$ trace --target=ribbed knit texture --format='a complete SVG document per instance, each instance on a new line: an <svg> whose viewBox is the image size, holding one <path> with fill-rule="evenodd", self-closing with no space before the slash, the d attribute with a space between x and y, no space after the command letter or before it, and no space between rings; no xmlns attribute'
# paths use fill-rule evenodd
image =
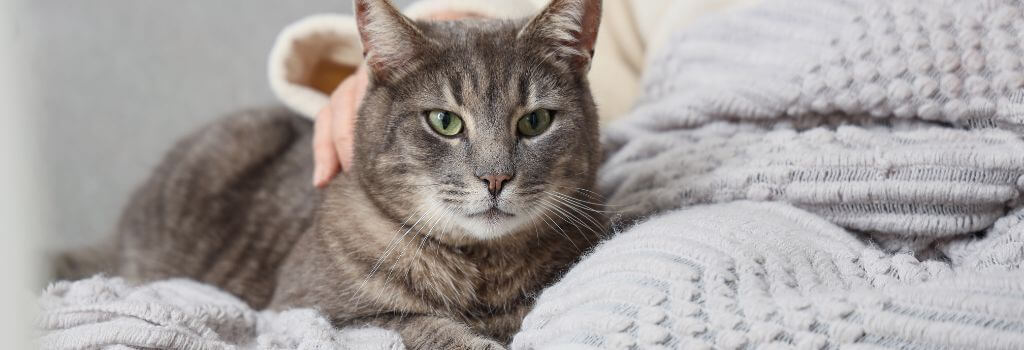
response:
<svg viewBox="0 0 1024 350"><path fill-rule="evenodd" d="M699 206L650 219L602 245L557 284L545 290L513 343L513 349L712 349L848 349L889 348L898 349L1024 349L1024 274L1018 268L1023 260L1019 243L1014 252L992 250L994 241L1021 240L1019 216L1000 224L996 231L1015 232L1013 239L1002 234L990 236L993 242L975 242L980 248L951 262L921 261L909 254L889 254L867 244L816 215L779 203L740 202ZM991 266L978 270L978 263Z"/></svg>
<svg viewBox="0 0 1024 350"><path fill-rule="evenodd" d="M1018 1L779 0L717 19L678 35L649 65L644 97L630 117L606 130L608 154L598 182L622 224L641 221L596 249L554 286L544 291L513 343L513 349L865 349L1024 349L1024 210L1019 207L1024 171L1021 45L1024 41L1024 4Z"/></svg>
<svg viewBox="0 0 1024 350"><path fill-rule="evenodd" d="M766 128L754 125L718 122L697 128L646 135L627 144L609 159L599 180L612 196L611 208L630 216L646 215L661 210L690 205L748 199L764 201L785 201L819 214L844 227L927 238L934 238L983 230L1005 213L1007 204L1019 198L1018 180L1024 172L1024 143L1014 134L1000 130L968 131L933 127L908 131L848 126L795 131L787 127Z"/></svg>
<svg viewBox="0 0 1024 350"><path fill-rule="evenodd" d="M929 239L978 231L989 226L1018 201L1024 173L1024 143L1015 132L1024 126L1024 109L1018 92L1023 83L1024 6L1018 1L922 1L791 0L766 2L762 6L711 21L675 36L666 51L654 57L648 67L644 97L631 116L606 130L609 157L599 184L627 219L670 208L743 199L785 201L819 214L847 228Z"/></svg>
<svg viewBox="0 0 1024 350"><path fill-rule="evenodd" d="M138 286L129 284L119 278L96 277L74 282L58 282L47 288L39 299L40 313L38 328L42 335L39 341L39 349L118 349L141 348L191 350L293 349L314 350L395 350L405 349L397 333L377 328L334 329L324 317L314 310L302 309L282 312L256 311L237 298L214 287L187 280L166 280Z"/></svg>

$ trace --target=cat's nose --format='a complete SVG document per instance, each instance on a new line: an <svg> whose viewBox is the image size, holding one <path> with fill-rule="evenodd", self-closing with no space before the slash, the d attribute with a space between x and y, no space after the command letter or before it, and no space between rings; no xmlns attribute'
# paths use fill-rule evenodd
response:
<svg viewBox="0 0 1024 350"><path fill-rule="evenodd" d="M479 177L488 184L488 189L492 195L497 196L500 192L503 186L503 184L511 179L511 176L502 174L491 174Z"/></svg>

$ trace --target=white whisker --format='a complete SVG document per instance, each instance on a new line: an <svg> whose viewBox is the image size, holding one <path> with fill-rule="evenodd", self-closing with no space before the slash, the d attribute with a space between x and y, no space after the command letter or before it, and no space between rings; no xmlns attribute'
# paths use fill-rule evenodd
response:
<svg viewBox="0 0 1024 350"><path fill-rule="evenodd" d="M572 244L579 254L582 254L582 252L572 239L558 226L557 221L551 219L543 209L540 213L543 217L546 224L554 231L558 232ZM541 203L541 207L547 207L545 204Z"/></svg>
<svg viewBox="0 0 1024 350"><path fill-rule="evenodd" d="M581 229L587 228L592 232L599 237L603 235L598 231L588 224L580 219L573 213L564 211L557 203L553 203L548 201L544 198L540 198L540 201L550 206L550 208L562 214L562 218L566 219L571 224L578 229L583 230ZM584 234L583 236L588 243L589 244L594 244Z"/></svg>

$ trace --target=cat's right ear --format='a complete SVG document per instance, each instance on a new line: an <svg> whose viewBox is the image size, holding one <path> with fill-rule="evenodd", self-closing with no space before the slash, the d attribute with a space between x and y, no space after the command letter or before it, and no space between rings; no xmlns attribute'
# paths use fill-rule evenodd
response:
<svg viewBox="0 0 1024 350"><path fill-rule="evenodd" d="M355 14L363 48L364 58L374 79L386 79L400 75L412 66L416 59L421 48L426 45L429 41L409 18L400 13L389 0L355 0Z"/></svg>
<svg viewBox="0 0 1024 350"><path fill-rule="evenodd" d="M520 37L529 37L544 43L549 48L552 55L561 61L568 63L570 67L579 71L585 72L589 69L594 53L600 21L602 4L602 0L552 0L548 6L526 24L519 34Z"/></svg>

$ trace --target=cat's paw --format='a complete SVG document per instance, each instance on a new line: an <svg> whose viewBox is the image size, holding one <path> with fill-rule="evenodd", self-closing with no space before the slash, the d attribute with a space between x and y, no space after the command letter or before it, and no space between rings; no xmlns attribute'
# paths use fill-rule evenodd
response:
<svg viewBox="0 0 1024 350"><path fill-rule="evenodd" d="M470 350L507 350L506 346L493 340L485 338L474 338L469 341L465 349Z"/></svg>

